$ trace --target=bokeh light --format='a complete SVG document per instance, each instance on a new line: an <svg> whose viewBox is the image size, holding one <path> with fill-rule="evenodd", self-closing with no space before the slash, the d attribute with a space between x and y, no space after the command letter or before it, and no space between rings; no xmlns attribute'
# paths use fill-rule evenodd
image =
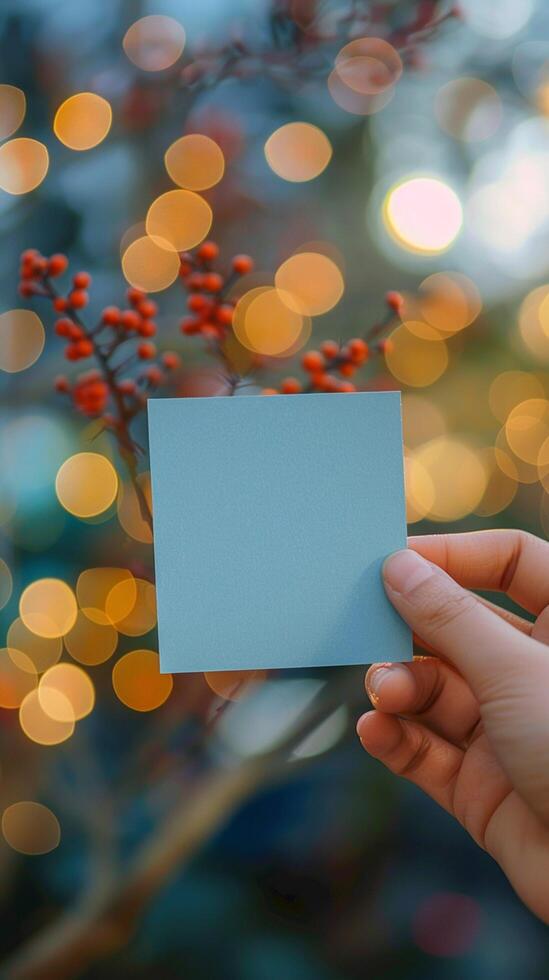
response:
<svg viewBox="0 0 549 980"><path fill-rule="evenodd" d="M50 638L39 636L28 629L20 618L16 618L11 624L7 633L7 645L11 656L18 667L23 670L29 670L32 674L41 673L59 661L63 650L63 642L61 637L54 637ZM24 656L20 657L21 651Z"/></svg>
<svg viewBox="0 0 549 980"><path fill-rule="evenodd" d="M180 57L184 49L186 38L183 26L175 19L167 16L154 14L141 18L133 23L126 32L123 39L123 48L130 61L142 70L154 72L164 70L172 66Z"/></svg>
<svg viewBox="0 0 549 980"><path fill-rule="evenodd" d="M50 746L60 744L72 736L75 726L74 720L70 718L70 704L67 699L65 706L67 720L63 721L55 720L45 712L40 702L36 687L22 701L19 711L19 720L21 728L27 737L38 744ZM65 698L63 694L59 692L58 697L59 704Z"/></svg>
<svg viewBox="0 0 549 980"><path fill-rule="evenodd" d="M440 378L448 366L449 360L447 346L435 329L427 324L413 321L409 323L404 323L393 330L390 336L391 344L385 354L387 366L392 375L403 384L414 387L426 387Z"/></svg>
<svg viewBox="0 0 549 980"><path fill-rule="evenodd" d="M499 127L502 117L502 108L500 99L494 88L486 82L474 77L461 77L448 82L439 89L435 101L435 115L441 128L455 138L467 142L481 141L492 137Z"/></svg>
<svg viewBox="0 0 549 980"><path fill-rule="evenodd" d="M223 152L216 142L206 135L195 133L181 137L171 144L165 154L164 158L166 169L172 181L182 188L198 191L210 188L217 184L223 177L225 169L225 162Z"/></svg>
<svg viewBox="0 0 549 980"><path fill-rule="evenodd" d="M0 188L10 194L17 195L28 193L40 185L48 172L49 162L49 155L46 146L35 139L19 137L8 141L0 147Z"/></svg>
<svg viewBox="0 0 549 980"><path fill-rule="evenodd" d="M521 402L531 399L540 399L544 397L544 388L542 383L536 375L527 371L509 370L498 374L491 383L489 390L489 404L494 417L504 423L512 409Z"/></svg>
<svg viewBox="0 0 549 980"><path fill-rule="evenodd" d="M441 436L427 443L415 451L414 457L430 476L435 497L429 504L427 513L430 519L442 522L458 520L473 512L478 506L484 495L487 483L486 470L476 451L464 441L455 437ZM420 494L416 485L416 496L419 500Z"/></svg>
<svg viewBox="0 0 549 980"><path fill-rule="evenodd" d="M435 488L433 480L425 466L418 459L414 452L405 452L404 461L404 467L406 498L406 518L409 525L425 518L430 513L435 501Z"/></svg>
<svg viewBox="0 0 549 980"><path fill-rule="evenodd" d="M14 803L7 807L2 814L1 826L3 835L7 843L13 850L26 855L37 855L49 853L59 845L61 834L59 822L54 813L47 807L37 802L24 800Z"/></svg>
<svg viewBox="0 0 549 980"><path fill-rule="evenodd" d="M4 647L0 652L0 707L10 709L18 709L26 695L36 688L38 681L36 672L31 661L22 651Z"/></svg>
<svg viewBox="0 0 549 980"><path fill-rule="evenodd" d="M213 218L211 207L200 195L191 190L177 189L166 192L155 199L149 208L146 218L146 227L148 235L163 248L173 249L180 251L191 249L200 243L207 235L210 230Z"/></svg>
<svg viewBox="0 0 549 980"><path fill-rule="evenodd" d="M336 57L335 66L328 79L328 89L335 102L347 112L358 115L371 115L385 107L392 98L403 69L402 61L396 49L387 41L377 37L362 37L353 39L342 48Z"/></svg>
<svg viewBox="0 0 549 980"><path fill-rule="evenodd" d="M436 254L444 251L452 245L460 231L463 221L462 207L458 197L450 186L438 178L426 177L414 177L402 181L391 188L386 195L383 207L383 215L386 227L396 242L411 251L426 254Z"/></svg>
<svg viewBox="0 0 549 980"><path fill-rule="evenodd" d="M403 319L422 319L435 328L443 335L455 334L473 323L482 310L482 303L479 291L471 279L462 274L454 272L439 272L426 277L420 285L416 296L405 300Z"/></svg>
<svg viewBox="0 0 549 980"><path fill-rule="evenodd" d="M55 578L44 578L31 583L23 592L20 599L19 610L21 619L27 628L38 635L47 638L53 638L65 635L72 627L76 621L77 611L76 599L72 590L65 582Z"/></svg>
<svg viewBox="0 0 549 980"><path fill-rule="evenodd" d="M460 8L469 28L484 37L494 40L503 40L511 37L522 29L528 22L534 9L534 0L499 0L495 5L492 0L461 0Z"/></svg>
<svg viewBox="0 0 549 980"><path fill-rule="evenodd" d="M112 680L114 691L121 702L136 711L147 712L160 707L168 698L173 688L173 679L171 674L161 674L159 668L159 660L157 652L147 649L139 649L126 654L118 660L113 669Z"/></svg>
<svg viewBox="0 0 549 980"><path fill-rule="evenodd" d="M58 663L43 674L38 687L38 696L41 707L46 714L55 721L68 722L80 720L90 714L93 709L95 701L95 693L93 683L85 671L79 666L68 663Z"/></svg>
<svg viewBox="0 0 549 980"><path fill-rule="evenodd" d="M543 363L549 363L549 285L542 285L529 292L521 303L519 314L519 326L520 336L523 344L530 354Z"/></svg>
<svg viewBox="0 0 549 980"><path fill-rule="evenodd" d="M310 252L297 252L280 265L275 276L275 284L284 294L284 300L294 310L299 313L315 316L328 312L339 302L344 291L344 282L342 274L336 263L325 254Z"/></svg>
<svg viewBox="0 0 549 980"><path fill-rule="evenodd" d="M145 235L132 241L124 251L121 262L124 275L127 281L133 286L147 292L157 292L168 288L177 278L180 266L179 256L167 240L160 244L158 239L153 240L149 235Z"/></svg>
<svg viewBox="0 0 549 980"><path fill-rule="evenodd" d="M530 464L537 464L541 448L549 436L549 403L544 397L524 400L518 404L510 411L505 424L505 432L508 444L514 454L521 459Z"/></svg>
<svg viewBox="0 0 549 980"><path fill-rule="evenodd" d="M44 348L45 340L45 331L41 320L35 312L27 309L12 309L0 314L0 370L10 373L16 373L28 368L37 361Z"/></svg>
<svg viewBox="0 0 549 980"><path fill-rule="evenodd" d="M447 425L443 412L434 402L424 395L414 392L403 392L402 397L402 417L403 439L404 444L407 449L412 449L430 440L446 433Z"/></svg>
<svg viewBox="0 0 549 980"><path fill-rule="evenodd" d="M106 598L105 609L107 617L119 632L127 636L143 636L156 626L156 594L154 585L148 581L140 578L124 579L113 586Z"/></svg>
<svg viewBox="0 0 549 980"><path fill-rule="evenodd" d="M290 308L292 299L287 293L274 287L258 287L245 294L238 302L233 313L233 329L237 338L244 347L261 354L274 356L283 354L296 343L304 331L306 317Z"/></svg>
<svg viewBox="0 0 549 980"><path fill-rule="evenodd" d="M100 624L92 620L81 611L79 611L75 624L69 632L64 637L65 646L72 658L85 665L97 665L109 659L115 651L118 643L118 632L110 623Z"/></svg>
<svg viewBox="0 0 549 980"><path fill-rule="evenodd" d="M141 503L135 488L131 482L120 482L117 504L118 519L125 532L136 541L148 544L152 543L152 530L149 522L143 517ZM151 481L149 471L138 475L137 480L150 509L152 509Z"/></svg>
<svg viewBox="0 0 549 980"><path fill-rule="evenodd" d="M26 98L24 92L16 86L5 84L0 84L0 139L5 139L12 135L20 126L25 116L26 108Z"/></svg>
<svg viewBox="0 0 549 980"><path fill-rule="evenodd" d="M331 143L323 131L316 126L303 122L291 122L280 127L272 133L265 144L264 150L267 163L278 176L290 182L304 182L314 179L326 169L332 156Z"/></svg>
<svg viewBox="0 0 549 980"><path fill-rule="evenodd" d="M204 679L212 691L220 697L232 701L238 701L254 693L258 685L264 681L269 673L265 670L240 670L238 671L217 671L204 673Z"/></svg>
<svg viewBox="0 0 549 980"><path fill-rule="evenodd" d="M57 474L55 485L57 496L62 506L70 513L78 517L87 518L100 514L107 510L115 499L118 491L118 477L112 464L105 456L90 452L82 452L72 456L63 463Z"/></svg>
<svg viewBox="0 0 549 980"><path fill-rule="evenodd" d="M485 490L482 499L475 509L475 513L483 517L490 517L500 513L510 505L516 496L518 485L518 473L515 466L515 477L511 475L513 465L512 458L508 458L506 472L501 468L501 459L497 459L495 447L486 447L479 453L479 457L485 468L487 479Z"/></svg>
<svg viewBox="0 0 549 980"><path fill-rule="evenodd" d="M114 625L107 612L107 600L109 600L109 609L114 615L115 619L122 619L130 613L134 606L137 596L137 588L132 574L128 569L108 566L86 569L79 575L76 586L76 596L81 609L88 619L100 625ZM126 587L113 596L113 588L121 583L126 583Z"/></svg>
<svg viewBox="0 0 549 980"><path fill-rule="evenodd" d="M4 608L10 600L13 589L13 578L8 564L0 557L0 609Z"/></svg>
<svg viewBox="0 0 549 980"><path fill-rule="evenodd" d="M108 101L95 93L89 92L82 92L74 95L65 100L59 107L55 115L53 127L55 134L60 141L69 148L76 151L84 151L95 147L105 139L110 129L112 121L112 110Z"/></svg>

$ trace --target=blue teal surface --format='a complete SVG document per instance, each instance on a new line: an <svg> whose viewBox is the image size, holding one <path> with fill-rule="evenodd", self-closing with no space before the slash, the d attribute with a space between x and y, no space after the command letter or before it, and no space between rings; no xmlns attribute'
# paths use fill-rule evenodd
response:
<svg viewBox="0 0 549 980"><path fill-rule="evenodd" d="M407 660L412 656L411 636L385 596L379 573L385 556L406 544L400 399L399 392L159 399L148 400L160 657L164 672L305 667Z"/></svg>

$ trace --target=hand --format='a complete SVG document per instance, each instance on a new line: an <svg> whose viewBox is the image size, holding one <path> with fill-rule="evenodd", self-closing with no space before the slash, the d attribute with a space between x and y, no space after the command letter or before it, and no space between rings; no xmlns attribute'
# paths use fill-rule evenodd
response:
<svg viewBox="0 0 549 980"><path fill-rule="evenodd" d="M413 781L449 812L499 864L519 896L532 911L549 924L549 649L549 544L523 532L501 531L410 538L408 551L398 552L386 561L383 572L386 591L393 605L433 656L419 657L409 664L374 664L366 674L366 687L375 709L362 716L356 727L363 747L392 771ZM534 623L507 612L472 594L469 589L502 591L538 618Z"/></svg>

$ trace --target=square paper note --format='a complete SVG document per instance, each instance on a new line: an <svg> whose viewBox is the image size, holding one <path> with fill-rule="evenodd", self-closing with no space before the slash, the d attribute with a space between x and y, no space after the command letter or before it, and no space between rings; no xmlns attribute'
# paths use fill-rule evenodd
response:
<svg viewBox="0 0 549 980"><path fill-rule="evenodd" d="M398 392L222 397L149 400L149 418L160 655L163 671L189 671L305 667L410 659L411 635L388 602L379 576L383 558L406 543L400 404Z"/></svg>

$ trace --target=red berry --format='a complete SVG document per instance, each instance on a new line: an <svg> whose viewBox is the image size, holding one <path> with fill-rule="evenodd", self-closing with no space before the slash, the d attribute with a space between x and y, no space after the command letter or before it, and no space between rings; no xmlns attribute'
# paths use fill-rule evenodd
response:
<svg viewBox="0 0 549 980"><path fill-rule="evenodd" d="M76 346L78 350L79 357L84 358L90 356L93 352L93 344L91 340L84 338L76 342Z"/></svg>
<svg viewBox="0 0 549 980"><path fill-rule="evenodd" d="M217 340L221 339L222 333L221 329L217 326L213 324L209 323L203 323L200 327L200 333L205 337L213 340Z"/></svg>
<svg viewBox="0 0 549 980"><path fill-rule="evenodd" d="M385 355L392 352L394 349L394 342L389 338L379 341L378 345L378 349L381 354Z"/></svg>
<svg viewBox="0 0 549 980"><path fill-rule="evenodd" d="M74 361L80 359L80 353L78 349L78 342L76 343L71 343L65 348L64 355L67 360Z"/></svg>
<svg viewBox="0 0 549 980"><path fill-rule="evenodd" d="M63 297L60 296L55 298L53 301L53 305L54 309L58 312L63 312L68 308L68 304L67 300Z"/></svg>
<svg viewBox="0 0 549 980"><path fill-rule="evenodd" d="M91 280L91 276L86 272L77 272L73 277L73 284L76 289L85 289L90 286Z"/></svg>
<svg viewBox="0 0 549 980"><path fill-rule="evenodd" d="M70 391L70 385L68 380L65 376L61 375L55 379L54 384L55 390L62 393L66 393Z"/></svg>
<svg viewBox="0 0 549 980"><path fill-rule="evenodd" d="M150 337L155 336L157 331L157 327L155 322L151 320L142 320L138 327L137 331L141 337Z"/></svg>
<svg viewBox="0 0 549 980"><path fill-rule="evenodd" d="M162 356L162 362L165 368L169 370L174 370L178 368L181 364L181 360L178 354L174 352L165 352Z"/></svg>
<svg viewBox="0 0 549 980"><path fill-rule="evenodd" d="M261 395L265 396L269 396L278 395L279 393L278 389L272 388L263 388L261 392Z"/></svg>
<svg viewBox="0 0 549 980"><path fill-rule="evenodd" d="M162 371L156 366L152 366L145 372L145 376L151 385L157 385L161 383L163 379Z"/></svg>
<svg viewBox="0 0 549 980"><path fill-rule="evenodd" d="M69 306L74 309L79 309L85 307L89 301L89 297L86 291L77 289L72 291L69 295L68 300Z"/></svg>
<svg viewBox="0 0 549 980"><path fill-rule="evenodd" d="M54 328L56 335L63 337L71 337L71 332L74 325L73 321L67 318L59 318L56 322Z"/></svg>
<svg viewBox="0 0 549 980"><path fill-rule="evenodd" d="M140 344L137 349L137 353L140 359L147 360L152 359L156 354L156 348L154 344L145 342Z"/></svg>
<svg viewBox="0 0 549 980"><path fill-rule="evenodd" d="M191 273L185 284L190 293L197 293L199 290L204 288L204 276L202 272L191 272Z"/></svg>
<svg viewBox="0 0 549 980"><path fill-rule="evenodd" d="M283 380L280 387L282 393L287 394L296 394L301 392L302 388L301 383L296 378L292 377L288 377Z"/></svg>
<svg viewBox="0 0 549 980"><path fill-rule="evenodd" d="M124 379L119 382L118 386L118 390L123 394L127 395L131 395L135 393L136 385L135 381L132 379Z"/></svg>
<svg viewBox="0 0 549 980"><path fill-rule="evenodd" d="M48 260L42 256L38 255L33 259L32 266L33 273L37 276L41 276L47 273L48 267Z"/></svg>
<svg viewBox="0 0 549 980"><path fill-rule="evenodd" d="M356 387L353 383L349 382L342 382L339 386L339 391L343 393L351 393L356 391Z"/></svg>
<svg viewBox="0 0 549 980"><path fill-rule="evenodd" d="M325 366L325 359L321 353L313 350L305 353L302 358L302 366L307 372L314 373L321 372Z"/></svg>
<svg viewBox="0 0 549 980"><path fill-rule="evenodd" d="M63 254L60 253L52 255L49 259L46 266L48 275L54 277L61 275L68 267L68 258Z"/></svg>
<svg viewBox="0 0 549 980"><path fill-rule="evenodd" d="M254 266L254 260L248 255L243 254L234 256L232 263L234 271L241 275L251 272Z"/></svg>
<svg viewBox="0 0 549 980"><path fill-rule="evenodd" d="M211 272L203 276L203 288L209 292L216 293L220 291L224 284L223 278L219 273Z"/></svg>
<svg viewBox="0 0 549 980"><path fill-rule="evenodd" d="M369 351L367 343L361 338L353 338L348 344L349 355L354 364L362 364L367 359Z"/></svg>
<svg viewBox="0 0 549 980"><path fill-rule="evenodd" d="M127 298L130 303L134 306L146 299L146 294L141 290L135 287L130 287L127 291Z"/></svg>
<svg viewBox="0 0 549 980"><path fill-rule="evenodd" d="M69 338L74 341L84 339L85 337L85 332L81 327L76 324L72 323L68 334Z"/></svg>
<svg viewBox="0 0 549 980"><path fill-rule="evenodd" d="M187 305L190 310L197 313L201 313L211 309L212 305L210 300L202 294L195 294L188 296Z"/></svg>
<svg viewBox="0 0 549 980"><path fill-rule="evenodd" d="M352 377L356 370L356 364L349 362L343 362L338 368L339 373L343 376L348 377Z"/></svg>
<svg viewBox="0 0 549 980"><path fill-rule="evenodd" d="M108 306L103 310L101 319L103 324L111 326L115 326L119 324L121 317L121 312L118 307L114 306Z"/></svg>
<svg viewBox="0 0 549 980"><path fill-rule="evenodd" d="M139 329L141 323L141 319L138 313L134 310L123 310L120 316L120 323L125 329L130 331Z"/></svg>
<svg viewBox="0 0 549 980"><path fill-rule="evenodd" d="M395 313L400 314L403 308L404 304L404 299L401 293L394 291L390 291L386 293L385 300L390 309L392 309Z"/></svg>
<svg viewBox="0 0 549 980"><path fill-rule="evenodd" d="M331 340L327 340L322 342L320 346L321 351L327 359L331 360L337 356L339 352L339 346L336 341Z"/></svg>
<svg viewBox="0 0 549 980"><path fill-rule="evenodd" d="M35 257L39 254L37 250L33 248L27 249L22 252L20 257L21 263L29 263L33 261Z"/></svg>
<svg viewBox="0 0 549 980"><path fill-rule="evenodd" d="M200 323L193 318L187 317L182 320L180 324L180 331L187 335L192 335L198 333L200 329Z"/></svg>
<svg viewBox="0 0 549 980"><path fill-rule="evenodd" d="M219 247L214 241L204 241L197 250L197 257L203 261L213 261L219 256Z"/></svg>
<svg viewBox="0 0 549 980"><path fill-rule="evenodd" d="M182 259L180 264L179 273L180 278L184 279L189 276L192 271L193 266L191 262L187 260Z"/></svg>
<svg viewBox="0 0 549 980"><path fill-rule="evenodd" d="M19 294L24 297L28 297L34 294L35 290L33 283L24 281L19 284L18 289Z"/></svg>
<svg viewBox="0 0 549 980"><path fill-rule="evenodd" d="M233 321L234 307L228 304L218 306L215 315L216 319L218 323L224 326L231 326Z"/></svg>
<svg viewBox="0 0 549 980"><path fill-rule="evenodd" d="M158 307L157 303L149 299L145 299L138 303L138 313L145 319L151 319L156 315L158 311Z"/></svg>

